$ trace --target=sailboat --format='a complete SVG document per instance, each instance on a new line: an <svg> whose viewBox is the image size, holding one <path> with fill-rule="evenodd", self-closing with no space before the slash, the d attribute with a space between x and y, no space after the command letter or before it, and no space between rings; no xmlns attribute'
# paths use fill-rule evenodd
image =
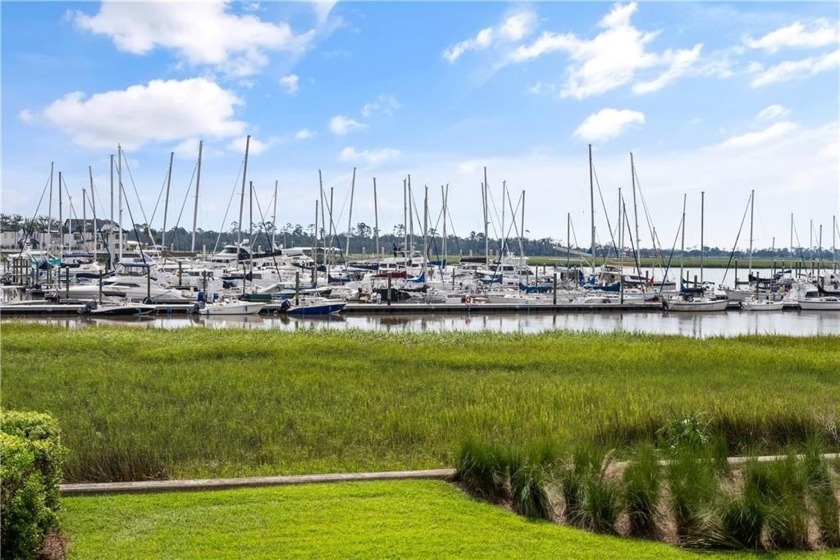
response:
<svg viewBox="0 0 840 560"><path fill-rule="evenodd" d="M687 290L682 286L684 275L684 269L683 265L685 241L685 211L686 197L684 194L684 199L681 229L681 251L680 282L681 287L680 294L677 298L663 299L663 307L666 311L687 312L700 312L725 311L729 301L725 299L712 299L706 296L701 288L699 291L691 289ZM702 263L703 243L703 227L702 208L701 210L701 263ZM701 265L701 280L702 278L702 264Z"/></svg>

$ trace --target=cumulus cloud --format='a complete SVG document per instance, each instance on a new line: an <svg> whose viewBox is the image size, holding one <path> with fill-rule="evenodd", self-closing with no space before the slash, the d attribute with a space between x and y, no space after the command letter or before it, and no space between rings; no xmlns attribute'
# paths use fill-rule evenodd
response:
<svg viewBox="0 0 840 560"><path fill-rule="evenodd" d="M339 136L345 135L355 130L360 130L366 128L367 125L352 118L341 115L337 115L330 120L329 124L329 128L332 133Z"/></svg>
<svg viewBox="0 0 840 560"><path fill-rule="evenodd" d="M638 6L634 3L616 5L597 24L603 30L591 39L581 38L572 33L544 32L532 43L519 46L509 54L508 63L523 63L556 51L567 53L571 61L567 69L560 95L579 99L601 94L635 81L642 71L662 69L659 76L653 79L637 82L633 89L637 93L648 93L660 89L688 72L699 58L702 45L698 44L689 49L669 49L661 53L649 52L648 45L659 35L658 31L644 32L636 28L630 21Z"/></svg>
<svg viewBox="0 0 840 560"><path fill-rule="evenodd" d="M361 110L361 113L364 118L368 118L378 111L388 116L392 116L394 112L402 107L402 104L392 95L380 94L377 99L364 105Z"/></svg>
<svg viewBox="0 0 840 560"><path fill-rule="evenodd" d="M400 155L400 150L391 148L382 148L370 150L363 150L357 151L353 146L348 146L341 150L339 157L339 161L346 162L361 162L370 166L374 166L396 157Z"/></svg>
<svg viewBox="0 0 840 560"><path fill-rule="evenodd" d="M280 84L288 93L293 95L298 92L299 88L299 76L295 74L290 74L280 78Z"/></svg>
<svg viewBox="0 0 840 560"><path fill-rule="evenodd" d="M775 123L764 129L739 135L733 136L720 143L718 147L725 148L750 148L767 144L783 137L797 128L795 123L787 121L782 121Z"/></svg>
<svg viewBox="0 0 840 560"><path fill-rule="evenodd" d="M762 64L755 62L749 65L747 70L753 74L751 86L756 88L779 82L802 79L840 67L840 49L832 52L795 61L785 61L766 68Z"/></svg>
<svg viewBox="0 0 840 560"><path fill-rule="evenodd" d="M294 135L294 139L299 140L305 140L314 137L314 133L308 129L304 128L297 131Z"/></svg>
<svg viewBox="0 0 840 560"><path fill-rule="evenodd" d="M481 29L475 36L451 45L444 50L443 56L448 62L453 63L464 54L470 51L483 50L498 44L515 42L519 41L532 33L537 21L535 14L529 11L519 11L508 16L498 25Z"/></svg>
<svg viewBox="0 0 840 560"><path fill-rule="evenodd" d="M622 110L606 108L598 112L590 115L582 122L574 132L574 136L585 141L597 141L604 142L621 135L627 127L636 124L645 124L645 115L641 112L630 110Z"/></svg>
<svg viewBox="0 0 840 560"><path fill-rule="evenodd" d="M763 120L775 120L781 117L785 116L789 114L790 110L779 104L775 104L767 107L762 110L757 114L756 119L760 121Z"/></svg>
<svg viewBox="0 0 840 560"><path fill-rule="evenodd" d="M230 12L228 2L212 2L102 2L98 12L93 16L80 12L70 14L78 28L109 37L120 50L139 55L145 55L157 48L171 49L183 61L191 65L208 65L213 66L232 76L243 77L256 73L268 63L267 51L303 52L315 37L314 29L297 35L286 22L263 22L256 14L237 15Z"/></svg>
<svg viewBox="0 0 840 560"><path fill-rule="evenodd" d="M234 118L235 107L243 103L235 94L204 78L194 78L186 80L154 80L144 85L133 85L124 90L116 90L87 96L82 92L72 92L53 102L40 112L40 116L47 122L63 130L70 135L75 144L88 148L112 148L118 143L131 150L149 142L162 141L179 141L189 138L207 136L217 138L231 137L244 133L245 123Z"/></svg>
<svg viewBox="0 0 840 560"><path fill-rule="evenodd" d="M247 142L249 155L260 155L270 148L273 142L264 142L257 139L252 136L249 142ZM245 154L247 136L242 136L232 140L228 145L228 149L235 152Z"/></svg>
<svg viewBox="0 0 840 560"><path fill-rule="evenodd" d="M773 54L783 48L793 47L798 48L817 48L837 44L840 40L840 28L836 22L833 23L824 18L820 18L807 25L798 21L788 26L777 29L757 39L747 36L742 40L746 46L753 49L760 49Z"/></svg>

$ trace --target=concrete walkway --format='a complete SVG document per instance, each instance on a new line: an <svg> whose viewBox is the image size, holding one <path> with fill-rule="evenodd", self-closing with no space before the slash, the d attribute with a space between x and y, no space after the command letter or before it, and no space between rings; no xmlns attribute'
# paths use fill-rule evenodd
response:
<svg viewBox="0 0 840 560"><path fill-rule="evenodd" d="M96 495L111 494L144 493L182 491L194 491L241 488L299 484L361 481L431 479L445 480L450 478L455 474L455 469L438 469L434 470L399 471L364 473L344 473L286 476L253 477L239 478L149 481L131 482L67 484L59 485L62 496Z"/></svg>

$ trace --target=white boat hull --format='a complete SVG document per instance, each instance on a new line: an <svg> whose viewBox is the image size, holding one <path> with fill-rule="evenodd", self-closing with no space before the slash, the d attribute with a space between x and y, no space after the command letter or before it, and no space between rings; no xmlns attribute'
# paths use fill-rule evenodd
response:
<svg viewBox="0 0 840 560"><path fill-rule="evenodd" d="M195 312L200 315L209 316L244 315L254 315L260 313L266 304L258 302L243 302L241 303L210 303L198 308Z"/></svg>
<svg viewBox="0 0 840 560"><path fill-rule="evenodd" d="M725 311L729 302L725 300L705 300L683 301L664 301L663 306L667 311L680 312L700 312Z"/></svg>
<svg viewBox="0 0 840 560"><path fill-rule="evenodd" d="M815 298L803 299L798 302L800 309L804 310L835 311L840 311L840 298L832 297L826 297L822 298Z"/></svg>
<svg viewBox="0 0 840 560"><path fill-rule="evenodd" d="M779 311L784 309L784 302L780 301L775 301L764 300L760 301L743 301L740 308L746 311Z"/></svg>

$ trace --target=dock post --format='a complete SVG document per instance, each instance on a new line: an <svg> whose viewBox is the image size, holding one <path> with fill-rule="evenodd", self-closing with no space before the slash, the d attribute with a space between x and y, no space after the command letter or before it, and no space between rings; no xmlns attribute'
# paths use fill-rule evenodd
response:
<svg viewBox="0 0 840 560"><path fill-rule="evenodd" d="M556 306L557 304L557 274L555 270L553 277L553 305Z"/></svg>
<svg viewBox="0 0 840 560"><path fill-rule="evenodd" d="M178 285L180 286L184 285L182 283L182 261L178 261Z"/></svg>
<svg viewBox="0 0 840 560"><path fill-rule="evenodd" d="M300 272L296 270L295 275L295 305L299 307L299 298L300 276Z"/></svg>
<svg viewBox="0 0 840 560"><path fill-rule="evenodd" d="M99 304L101 305L102 304L103 288L103 275L101 270L99 271L98 286Z"/></svg>
<svg viewBox="0 0 840 560"><path fill-rule="evenodd" d="M151 293L151 289L150 284L151 286L150 272L151 268L149 265L146 269L147 289L147 297L150 301L151 300L150 293Z"/></svg>
<svg viewBox="0 0 840 560"><path fill-rule="evenodd" d="M65 272L66 294L66 299L70 300L69 299L69 295L70 295L69 291L70 285L70 276L69 267L68 267L66 269L65 267Z"/></svg>
<svg viewBox="0 0 840 560"><path fill-rule="evenodd" d="M392 278L389 274L387 282L387 305L391 306L391 292L392 282Z"/></svg>

